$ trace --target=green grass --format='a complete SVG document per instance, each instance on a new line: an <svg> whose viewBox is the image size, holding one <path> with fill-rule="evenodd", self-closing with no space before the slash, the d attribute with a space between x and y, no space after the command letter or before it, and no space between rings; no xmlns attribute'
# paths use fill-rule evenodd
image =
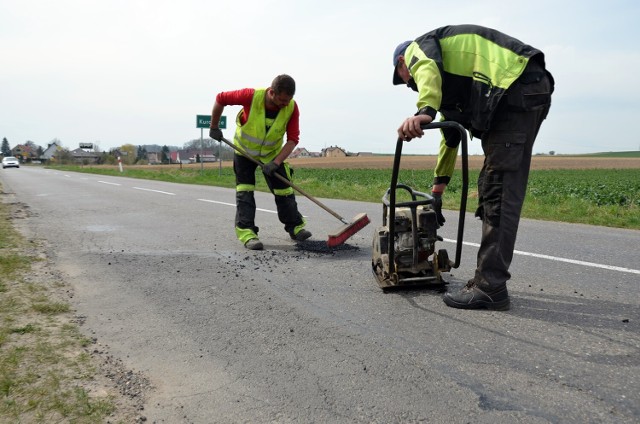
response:
<svg viewBox="0 0 640 424"><path fill-rule="evenodd" d="M531 170L527 195L522 214L523 218L557 221L633 229L640 229L640 169L593 169L589 170ZM390 183L391 170L355 169L325 169L297 168L294 174L294 182L312 196L323 198L334 198L372 202L380 202ZM234 174L231 168L213 169L180 168L156 166L147 170L127 169L122 173L115 169L84 167L63 167L67 170L117 176L234 188L235 184ZM398 180L420 191L430 191L433 170L401 170ZM455 210L460 208L461 173L457 170L448 186L443 208ZM473 213L477 206L477 170L469 170L469 191L467 210ZM257 190L268 191L263 178L257 175Z"/></svg>
<svg viewBox="0 0 640 424"><path fill-rule="evenodd" d="M603 152L590 154L576 155L571 155L569 156L596 157L604 157L604 158L608 157L621 158L640 158L640 151L622 151L620 152ZM562 156L568 156L567 154Z"/></svg>
<svg viewBox="0 0 640 424"><path fill-rule="evenodd" d="M84 348L87 344L86 338L81 335L77 326L71 324L70 306L51 295L49 286L44 283L25 282L23 276L32 274L40 259L28 255L32 248L13 228L10 217L10 205L0 202L0 423L92 423L105 422L116 408L110 397L95 398L83 387L93 380L96 370Z"/></svg>

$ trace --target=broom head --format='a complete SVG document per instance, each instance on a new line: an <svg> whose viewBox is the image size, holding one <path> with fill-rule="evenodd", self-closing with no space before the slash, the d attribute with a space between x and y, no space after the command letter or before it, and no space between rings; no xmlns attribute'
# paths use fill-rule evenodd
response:
<svg viewBox="0 0 640 424"><path fill-rule="evenodd" d="M365 213L361 213L355 216L350 224L342 226L342 227L332 234L329 234L327 242L328 247L335 247L342 244L349 238L362 229L371 222L368 217Z"/></svg>

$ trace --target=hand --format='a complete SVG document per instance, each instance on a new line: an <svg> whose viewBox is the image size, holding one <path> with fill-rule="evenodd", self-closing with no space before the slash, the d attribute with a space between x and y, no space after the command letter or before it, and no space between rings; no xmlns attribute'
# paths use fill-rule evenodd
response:
<svg viewBox="0 0 640 424"><path fill-rule="evenodd" d="M432 192L433 202L433 207L436 213L436 217L437 221L439 227L442 227L446 221L442 213L442 193Z"/></svg>
<svg viewBox="0 0 640 424"><path fill-rule="evenodd" d="M268 176L273 176L274 174L280 166L273 161L272 161L263 165L262 169L264 174Z"/></svg>
<svg viewBox="0 0 640 424"><path fill-rule="evenodd" d="M222 131L218 128L210 128L209 136L213 139L218 141L222 141L223 135Z"/></svg>
<svg viewBox="0 0 640 424"><path fill-rule="evenodd" d="M431 116L427 115L415 115L406 119L398 129L398 137L403 140L408 141L416 137L420 138L424 135L424 131L421 127L422 124L429 124L432 120Z"/></svg>

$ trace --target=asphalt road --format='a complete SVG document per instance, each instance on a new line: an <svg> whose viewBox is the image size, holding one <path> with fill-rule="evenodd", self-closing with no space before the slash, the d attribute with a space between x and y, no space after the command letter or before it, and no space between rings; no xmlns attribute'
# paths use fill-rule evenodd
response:
<svg viewBox="0 0 640 424"><path fill-rule="evenodd" d="M278 422L394 423L417 422L450 423L631 423L640 421L640 232L529 220L522 220L509 288L513 306L508 312L466 311L447 308L439 293L426 290L383 294L373 277L370 266L372 233L381 222L382 209L380 204L328 200L324 202L348 219L365 211L373 222L336 251L321 248L326 235L343 224L301 196L297 200L315 237L303 247L294 245L277 220L271 195L259 193L257 222L266 251L247 251L236 241L233 228L234 198L233 190L21 167L0 171L0 180L8 197L27 206L31 215L21 224L31 237L49 240L57 265L74 288L73 306L87 319L82 328L104 344L131 369L143 372L156 388L149 393L145 413L151 423ZM448 276L455 289L472 276L480 231L478 222L468 215L462 265ZM455 252L456 211L445 211L448 221L441 234L445 239L439 247Z"/></svg>

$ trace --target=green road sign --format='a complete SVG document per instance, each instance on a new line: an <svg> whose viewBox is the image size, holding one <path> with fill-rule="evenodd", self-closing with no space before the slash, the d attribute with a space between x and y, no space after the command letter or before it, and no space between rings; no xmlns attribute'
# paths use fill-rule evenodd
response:
<svg viewBox="0 0 640 424"><path fill-rule="evenodd" d="M209 128L211 123L211 116L209 115L197 115L197 128ZM219 128L222 129L226 129L226 116L221 116L219 123Z"/></svg>

